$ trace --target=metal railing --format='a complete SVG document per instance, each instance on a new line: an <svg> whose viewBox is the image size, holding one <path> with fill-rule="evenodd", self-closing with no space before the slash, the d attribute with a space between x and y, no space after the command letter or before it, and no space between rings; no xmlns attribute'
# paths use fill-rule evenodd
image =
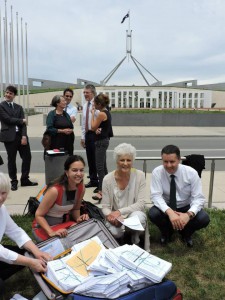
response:
<svg viewBox="0 0 225 300"><path fill-rule="evenodd" d="M212 207L212 203L213 187L214 181L215 165L215 161L218 160L225 160L225 157L212 157L204 156L205 160L209 160L211 161L210 178L209 187L208 204L208 208L210 208ZM143 161L143 172L145 173L145 177L146 177L147 169L147 161L152 161L157 160L161 161L162 158L160 157L136 157L135 160L142 161ZM181 160L185 160L187 158L185 157L181 157Z"/></svg>

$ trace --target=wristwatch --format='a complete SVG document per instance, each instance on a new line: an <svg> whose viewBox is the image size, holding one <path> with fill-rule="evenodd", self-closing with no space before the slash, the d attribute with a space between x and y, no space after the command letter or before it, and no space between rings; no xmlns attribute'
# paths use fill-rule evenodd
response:
<svg viewBox="0 0 225 300"><path fill-rule="evenodd" d="M193 219L195 215L193 212L189 211L187 213L191 221L192 217Z"/></svg>

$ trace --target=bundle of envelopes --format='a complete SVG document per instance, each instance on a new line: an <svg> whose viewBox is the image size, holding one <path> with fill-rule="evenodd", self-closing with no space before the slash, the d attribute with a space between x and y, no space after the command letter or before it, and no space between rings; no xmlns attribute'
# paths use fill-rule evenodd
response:
<svg viewBox="0 0 225 300"><path fill-rule="evenodd" d="M54 284L59 286L63 290L67 292L73 291L75 293L93 297L112 299L119 297L132 291L141 289L150 285L160 282L171 269L172 264L153 255L152 255L135 245L126 245L111 249L106 249L98 237L94 237L81 243L74 245L70 254L66 256L48 263L48 267L47 276Z"/></svg>

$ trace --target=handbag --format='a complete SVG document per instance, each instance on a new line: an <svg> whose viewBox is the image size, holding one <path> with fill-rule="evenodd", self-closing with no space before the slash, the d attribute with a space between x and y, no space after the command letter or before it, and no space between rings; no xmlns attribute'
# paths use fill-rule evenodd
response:
<svg viewBox="0 0 225 300"><path fill-rule="evenodd" d="M88 201L83 200L81 204L80 210L80 214L88 214L89 216L89 218L93 218L99 220L103 222L105 218L103 212L102 214L102 210L100 208Z"/></svg>
<svg viewBox="0 0 225 300"><path fill-rule="evenodd" d="M23 212L23 216L25 216L29 214L29 215L33 215L34 216L38 207L40 203L36 197L29 197L29 198ZM25 213L25 212L27 208L27 213Z"/></svg>
<svg viewBox="0 0 225 300"><path fill-rule="evenodd" d="M49 131L45 131L43 135L42 140L41 142L45 150L50 150L51 144L51 135L47 132Z"/></svg>

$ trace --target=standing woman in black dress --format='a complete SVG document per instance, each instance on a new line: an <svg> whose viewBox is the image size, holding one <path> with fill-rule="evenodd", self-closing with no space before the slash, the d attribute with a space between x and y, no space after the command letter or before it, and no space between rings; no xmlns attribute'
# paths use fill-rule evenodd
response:
<svg viewBox="0 0 225 300"><path fill-rule="evenodd" d="M55 107L55 109L49 112L46 120L47 130L48 133L51 137L51 142L50 149L64 149L64 151L68 152L69 155L73 155L74 146L74 142L75 138L73 130L73 125L71 121L70 117L64 110L66 106L66 101L63 96L59 95L57 95L52 98L51 106Z"/></svg>
<svg viewBox="0 0 225 300"><path fill-rule="evenodd" d="M111 115L108 108L110 102L109 98L106 94L100 93L99 95L95 96L94 101L94 105L92 106L92 110L91 129L96 132L95 141L95 152L96 166L99 182L98 193L91 198L100 202L102 199L102 184L104 176L108 173L106 161L106 152L109 145L109 140L113 135L111 121ZM95 110L100 110L96 118Z"/></svg>

